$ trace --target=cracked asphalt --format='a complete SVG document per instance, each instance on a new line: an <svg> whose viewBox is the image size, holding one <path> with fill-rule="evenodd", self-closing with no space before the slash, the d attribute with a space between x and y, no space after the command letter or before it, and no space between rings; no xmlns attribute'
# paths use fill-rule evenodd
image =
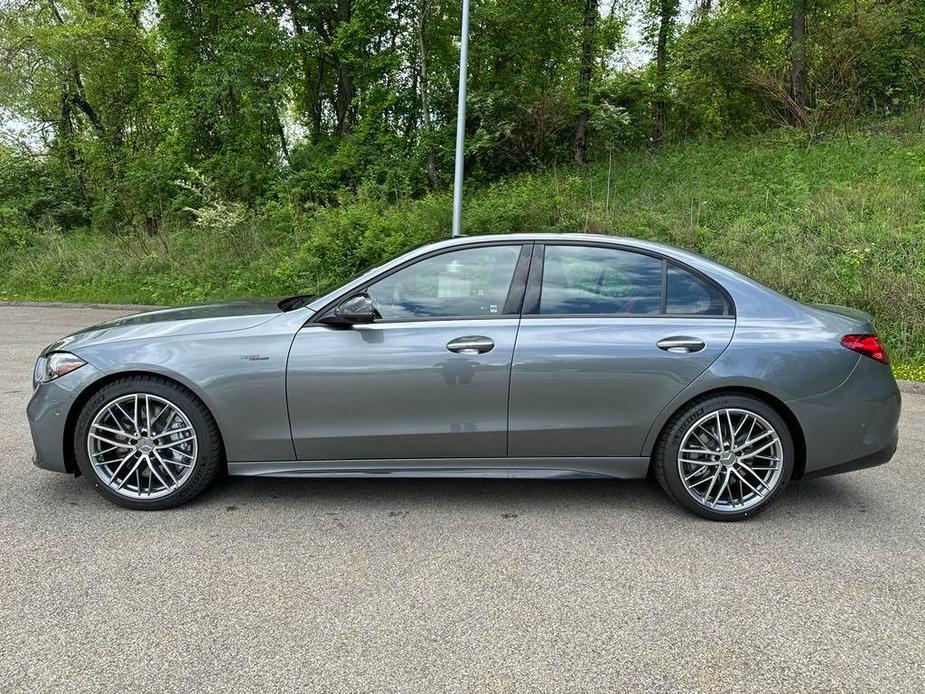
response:
<svg viewBox="0 0 925 694"><path fill-rule="evenodd" d="M117 315L109 309L0 306L0 352L6 372L0 386L0 690L125 692L282 691L357 692L762 692L773 691L920 692L925 690L925 395L904 394L901 441L896 458L884 467L791 485L781 502L760 517L736 525L699 520L671 504L652 482L420 480L289 480L225 479L185 508L153 513L132 512L107 503L82 480L35 469L25 413L34 356L46 343L76 328Z"/></svg>

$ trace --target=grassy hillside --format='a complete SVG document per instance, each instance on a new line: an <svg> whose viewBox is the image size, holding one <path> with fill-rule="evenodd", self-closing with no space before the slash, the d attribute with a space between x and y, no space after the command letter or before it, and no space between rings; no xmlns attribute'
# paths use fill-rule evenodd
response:
<svg viewBox="0 0 925 694"><path fill-rule="evenodd" d="M857 306L872 313L894 356L908 377L912 366L925 364L925 139L919 132L877 132L835 136L809 146L783 132L745 141L679 144L657 153L622 153L582 170L567 167L514 177L482 190L467 190L465 224L468 233L583 230L657 239L702 252L743 271L796 298ZM155 234L44 233L19 229L0 229L0 298L177 304L220 297L312 291L331 284L422 241L446 236L450 225L450 193L391 203L365 197L362 191L333 208L297 209L283 200L253 212L216 200L206 201L194 225Z"/></svg>

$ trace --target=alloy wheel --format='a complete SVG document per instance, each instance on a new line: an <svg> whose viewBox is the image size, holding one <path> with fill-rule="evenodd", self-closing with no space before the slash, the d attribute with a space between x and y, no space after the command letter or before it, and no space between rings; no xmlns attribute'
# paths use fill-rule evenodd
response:
<svg viewBox="0 0 925 694"><path fill-rule="evenodd" d="M196 432L187 415L177 405L162 397L143 393L134 393L114 399L102 407L91 422L87 438L87 448L89 459L97 476L111 490L123 496L134 499L152 499L167 495L179 489L190 476L197 460L198 444Z"/></svg>
<svg viewBox="0 0 925 694"><path fill-rule="evenodd" d="M681 481L688 494L704 507L712 510L729 512L749 509L761 503L778 486L783 466L783 449L778 432L766 419L751 411L737 408L724 408L703 416L690 427L682 439L677 461Z"/></svg>

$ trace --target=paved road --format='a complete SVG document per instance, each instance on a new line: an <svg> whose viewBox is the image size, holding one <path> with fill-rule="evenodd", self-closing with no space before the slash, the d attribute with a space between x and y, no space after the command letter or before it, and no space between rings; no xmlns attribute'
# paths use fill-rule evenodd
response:
<svg viewBox="0 0 925 694"><path fill-rule="evenodd" d="M922 691L925 687L925 395L906 395L898 456L887 467L794 485L775 509L745 524L717 524L699 520L673 507L652 483L492 481L292 481L227 479L185 508L159 513L128 512L103 501L82 481L34 469L24 414L34 353L62 333L117 314L93 309L0 307L0 355L5 370L0 399L0 691L151 691L262 690L431 692L688 691Z"/></svg>

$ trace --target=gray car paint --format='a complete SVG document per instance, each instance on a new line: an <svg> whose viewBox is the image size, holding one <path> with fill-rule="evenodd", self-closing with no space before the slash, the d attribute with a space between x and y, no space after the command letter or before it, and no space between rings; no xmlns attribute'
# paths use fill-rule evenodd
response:
<svg viewBox="0 0 925 694"><path fill-rule="evenodd" d="M732 318L630 317L626 318L530 316L523 319L518 337L511 376L509 454L522 457L560 455L603 456L639 456L650 425L669 401L689 385L727 348L736 324ZM665 353L655 345L662 339L687 335L702 340L707 346L697 353Z"/></svg>
<svg viewBox="0 0 925 694"><path fill-rule="evenodd" d="M507 453L508 399L511 361L519 321L518 317L484 320L377 323L340 330L313 324L298 332L289 357L288 391L290 418L297 457L304 460L438 458L451 456L461 458L504 457ZM493 339L495 347L485 354L455 354L445 347L451 340L472 335L486 336Z"/></svg>
<svg viewBox="0 0 925 694"><path fill-rule="evenodd" d="M849 310L805 306L709 259L662 244L603 236L518 234L457 239L416 249L295 310L282 314L272 300L234 302L146 313L95 326L62 339L44 351L67 349L87 361L89 365L37 388L28 411L40 467L68 470L68 428L91 386L126 373L161 373L187 386L206 403L220 428L231 474L454 474L538 476L599 474L642 476L660 429L675 411L696 396L726 387L752 389L776 400L798 421L805 441L807 474L835 468L871 454L880 463L895 443L900 398L889 368L841 347L838 339L848 332L872 332L868 316ZM421 328L383 324L345 330L306 323L317 312L328 308L380 274L431 251L492 242L570 241L612 244L666 256L706 274L725 288L735 303L736 319L579 319L523 318L515 345L517 317L438 326L422 348ZM439 351L442 339L489 332L497 329L498 351L466 365ZM709 344L705 355L676 355L649 348L659 339L671 335L700 335ZM511 363L510 444L501 447L505 370L505 359ZM636 361L626 363L603 349L618 336ZM558 429L552 401L565 406ZM351 402L363 412L349 422ZM370 364L370 344L381 350ZM287 408L287 359L291 364ZM591 398L581 399L582 383Z"/></svg>

